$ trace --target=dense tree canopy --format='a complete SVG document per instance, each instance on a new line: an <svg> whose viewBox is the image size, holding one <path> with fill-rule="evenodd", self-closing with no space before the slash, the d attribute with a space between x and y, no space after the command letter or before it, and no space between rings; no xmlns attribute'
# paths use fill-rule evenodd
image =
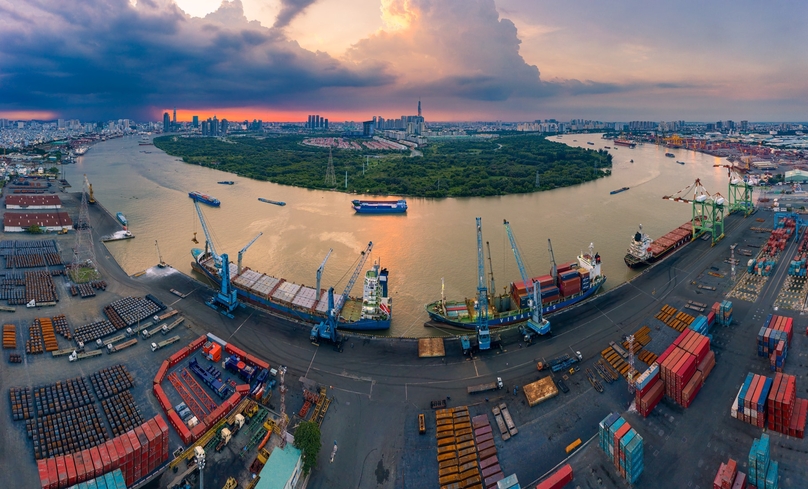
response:
<svg viewBox="0 0 808 489"><path fill-rule="evenodd" d="M423 156L395 152L334 150L333 157L338 190L358 193L436 197L486 196L530 192L574 185L609 175L613 157L606 152L572 147L534 135L504 135L494 139L471 138L437 141L419 149ZM156 146L171 155L181 157L185 162L214 168L251 178L307 188L326 188L325 179L329 150L301 144L304 137L295 134L262 137L203 138L163 136L154 140ZM366 155L370 155L369 164L363 172ZM537 170L540 183L539 188L535 186ZM346 171L348 176L348 187L344 185Z"/></svg>
<svg viewBox="0 0 808 489"><path fill-rule="evenodd" d="M303 464L302 469L304 474L308 474L316 464L317 457L321 448L321 435L319 427L314 421L304 421L296 429L294 435L294 445L302 451Z"/></svg>

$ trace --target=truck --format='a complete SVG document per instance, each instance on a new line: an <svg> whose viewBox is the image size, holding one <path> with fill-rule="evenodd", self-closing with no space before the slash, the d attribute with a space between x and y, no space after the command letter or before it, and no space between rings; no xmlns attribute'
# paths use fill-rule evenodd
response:
<svg viewBox="0 0 808 489"><path fill-rule="evenodd" d="M89 352L79 353L76 351L70 354L69 359L70 362L74 362L76 361L101 355L102 351L100 350L94 350Z"/></svg>
<svg viewBox="0 0 808 489"><path fill-rule="evenodd" d="M177 326L183 322L185 318L181 317L170 323L172 324L166 325L164 324L161 329L163 336L167 334Z"/></svg>
<svg viewBox="0 0 808 489"><path fill-rule="evenodd" d="M135 337L129 340L122 343L116 344L107 344L107 352L111 354L122 350L132 346L136 344L138 340Z"/></svg>
<svg viewBox="0 0 808 489"><path fill-rule="evenodd" d="M153 352L164 347L172 344L180 340L180 336L177 335L162 341L158 343L151 343L151 349Z"/></svg>
<svg viewBox="0 0 808 489"><path fill-rule="evenodd" d="M538 362L537 369L539 371L550 369L554 372L559 372L569 367L578 362L582 361L582 355L580 351L576 351L574 356L567 354L562 355L553 359L548 362Z"/></svg>
<svg viewBox="0 0 808 489"><path fill-rule="evenodd" d="M72 354L77 349L75 348L69 348L65 349L62 349L55 351L52 352L52 356L55 357L63 356Z"/></svg>
<svg viewBox="0 0 808 489"><path fill-rule="evenodd" d="M145 327L141 329L141 335L142 335L144 339L146 339L154 335L158 332L162 330L162 326L158 325L150 330ZM155 324L150 322L149 324Z"/></svg>
<svg viewBox="0 0 808 489"><path fill-rule="evenodd" d="M160 322L173 316L179 313L179 311L177 310L174 310L166 312L164 314L160 315L154 315L153 319L155 323Z"/></svg>
<svg viewBox="0 0 808 489"><path fill-rule="evenodd" d="M106 346L111 345L109 344L115 343L122 340L126 338L127 334L123 333L110 338L105 340L101 340L100 337L96 342L99 347Z"/></svg>
<svg viewBox="0 0 808 489"><path fill-rule="evenodd" d="M467 391L470 394L483 392L492 390L501 389L504 387L501 377L497 377L496 381L494 382L487 383L470 386L468 386Z"/></svg>
<svg viewBox="0 0 808 489"><path fill-rule="evenodd" d="M130 328L128 328L133 330L130 334L136 334L140 332L153 326L155 322L151 321L148 321L135 327L134 329Z"/></svg>

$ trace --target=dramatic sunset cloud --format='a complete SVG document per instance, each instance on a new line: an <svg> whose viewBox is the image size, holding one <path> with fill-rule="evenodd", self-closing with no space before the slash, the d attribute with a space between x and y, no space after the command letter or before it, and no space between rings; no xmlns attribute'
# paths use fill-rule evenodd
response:
<svg viewBox="0 0 808 489"><path fill-rule="evenodd" d="M709 120L728 118L756 120L802 120L808 96L808 66L801 51L808 38L802 22L808 15L808 3L774 4L755 2L618 3L587 1L570 4L538 0L224 0L85 0L80 2L0 0L0 114L45 112L67 117L157 119L164 109L180 107L183 114L218 112L273 121L275 115L303 120L306 113L323 113L335 120L411 114L419 97L429 120L487 119L516 120L581 117L605 120Z"/></svg>

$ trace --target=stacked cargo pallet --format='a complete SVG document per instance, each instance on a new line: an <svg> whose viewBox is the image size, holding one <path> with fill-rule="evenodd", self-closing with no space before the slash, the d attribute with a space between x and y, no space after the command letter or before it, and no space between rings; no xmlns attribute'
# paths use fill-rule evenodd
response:
<svg viewBox="0 0 808 489"><path fill-rule="evenodd" d="M659 313L655 317L670 327L679 332L681 332L691 324L695 318L687 313L681 312L667 304L661 308Z"/></svg>
<svg viewBox="0 0 808 489"><path fill-rule="evenodd" d="M770 459L770 442L768 434L763 434L760 439L753 440L748 459L748 484L759 489L778 489L779 485L779 464Z"/></svg>
<svg viewBox="0 0 808 489"><path fill-rule="evenodd" d="M664 385L665 395L672 399L681 406L687 408L693 401L715 364L714 352L710 348L710 341L708 337L689 329L680 334L657 360L660 367L660 378Z"/></svg>
<svg viewBox="0 0 808 489"><path fill-rule="evenodd" d="M442 488L481 487L482 480L477 460L477 451L473 438L472 427L467 406L455 407L457 408L441 409L436 411L437 440L437 448L439 468L439 483Z"/></svg>
<svg viewBox="0 0 808 489"><path fill-rule="evenodd" d="M126 487L132 486L135 482L145 477L164 464L169 459L168 426L163 418L158 415L124 434L95 446L69 454L37 461L42 489L62 489L88 481L87 487L93 487L89 481L119 469Z"/></svg>
<svg viewBox="0 0 808 489"><path fill-rule="evenodd" d="M713 483L713 489L747 489L747 476L742 472L737 471L737 462L730 458L727 463L721 463Z"/></svg>
<svg viewBox="0 0 808 489"><path fill-rule="evenodd" d="M16 341L16 326L12 324L4 324L3 327L3 349L16 349L17 346Z"/></svg>
<svg viewBox="0 0 808 489"><path fill-rule="evenodd" d="M797 398L796 376L778 373L773 380L760 375L749 373L736 398L730 411L733 417L761 428L765 427L787 435L803 438L808 408L808 400Z"/></svg>
<svg viewBox="0 0 808 489"><path fill-rule="evenodd" d="M480 462L480 467L486 488L497 487L498 481L505 479L499 463L491 426L487 415L483 414L472 418L472 425L477 446L478 454Z"/></svg>
<svg viewBox="0 0 808 489"><path fill-rule="evenodd" d="M766 321L759 331L757 339L757 352L758 356L769 358L770 367L772 371L781 372L787 356L793 334L793 319L781 316L769 315Z"/></svg>
<svg viewBox="0 0 808 489"><path fill-rule="evenodd" d="M44 342L45 351L49 352L58 350L59 347L53 324L50 318L36 318L34 321L39 324Z"/></svg>
<svg viewBox="0 0 808 489"><path fill-rule="evenodd" d="M616 413L612 413L599 423L599 443L600 447L612 461L621 477L625 478L629 484L634 484L642 473L644 468L643 455L643 439L630 425L627 421Z"/></svg>

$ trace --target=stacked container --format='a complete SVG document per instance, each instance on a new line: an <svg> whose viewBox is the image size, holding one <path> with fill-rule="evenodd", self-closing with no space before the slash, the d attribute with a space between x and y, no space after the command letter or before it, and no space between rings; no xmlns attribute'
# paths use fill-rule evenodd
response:
<svg viewBox="0 0 808 489"><path fill-rule="evenodd" d="M566 297L573 295L581 291L581 279L577 269L574 269L563 272L559 272L558 277L559 277L558 282L559 289L562 295Z"/></svg>
<svg viewBox="0 0 808 489"><path fill-rule="evenodd" d="M616 468L619 475L627 480L630 484L634 484L642 473L644 468L643 455L643 439L625 420L616 413L612 413L599 423L599 443L601 448L612 461Z"/></svg>
<svg viewBox="0 0 808 489"><path fill-rule="evenodd" d="M733 489L736 478L740 475L737 471L737 462L730 458L727 463L721 463L713 483L713 489ZM741 486L745 489L747 487Z"/></svg>
<svg viewBox="0 0 808 489"><path fill-rule="evenodd" d="M714 354L710 349L710 341L708 337L691 329L687 329L680 334L670 347L657 358L660 368L660 376L664 386L664 393L682 407L688 407L693 401L715 364ZM705 316L700 316L705 326L706 320Z"/></svg>
<svg viewBox="0 0 808 489"><path fill-rule="evenodd" d="M797 253L789 264L788 274L792 276L805 277L808 273L807 265L808 261L808 233L804 233L800 241Z"/></svg>
<svg viewBox="0 0 808 489"><path fill-rule="evenodd" d="M703 315L698 315L694 320L688 327L690 329L700 334L705 335L709 332L709 327L710 325L707 317Z"/></svg>
<svg viewBox="0 0 808 489"><path fill-rule="evenodd" d="M762 328L760 329L757 340L757 348L758 356L768 357L770 362L770 367L772 371L781 372L787 356L793 334L793 319L781 316L769 315Z"/></svg>
<svg viewBox="0 0 808 489"><path fill-rule="evenodd" d="M118 469L115 470L90 480L73 485L70 486L70 489L88 489L92 488L121 489L126 489L127 487L121 471Z"/></svg>
<svg viewBox="0 0 808 489"><path fill-rule="evenodd" d="M739 392L731 409L731 416L759 427L767 427L772 430L791 436L803 438L808 410L808 400L796 398L796 377L790 375L777 373L773 380L759 375L749 373Z"/></svg>
<svg viewBox="0 0 808 489"><path fill-rule="evenodd" d="M748 484L760 489L778 489L779 485L779 470L778 463L770 460L770 442L768 434L763 434L760 439L754 439L749 454L748 462L749 464Z"/></svg>
<svg viewBox="0 0 808 489"><path fill-rule="evenodd" d="M664 385L660 380L659 372L660 372L659 364L655 362L635 380L635 404L639 412L645 417L649 415L664 396Z"/></svg>

